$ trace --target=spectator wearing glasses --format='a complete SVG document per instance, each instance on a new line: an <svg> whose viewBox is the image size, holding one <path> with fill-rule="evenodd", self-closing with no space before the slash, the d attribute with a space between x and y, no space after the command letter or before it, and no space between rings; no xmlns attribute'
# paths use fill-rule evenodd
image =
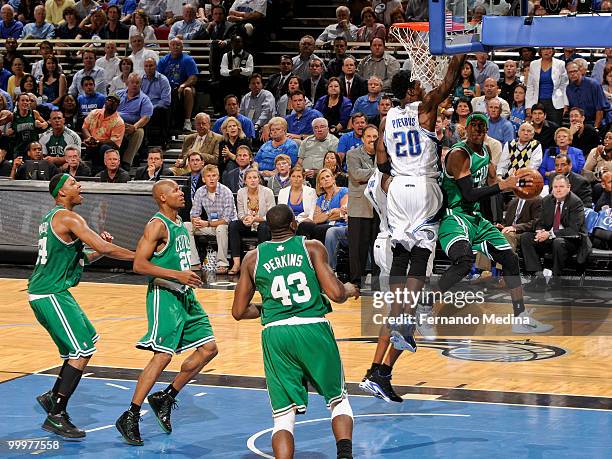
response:
<svg viewBox="0 0 612 459"><path fill-rule="evenodd" d="M604 94L602 86L593 79L582 75L577 64L571 61L567 66L567 72L569 79L569 84L566 90L569 106L581 108L584 111L585 123L592 125L597 129L602 125L602 121L607 121L604 117L604 111L610 111L610 105Z"/></svg>

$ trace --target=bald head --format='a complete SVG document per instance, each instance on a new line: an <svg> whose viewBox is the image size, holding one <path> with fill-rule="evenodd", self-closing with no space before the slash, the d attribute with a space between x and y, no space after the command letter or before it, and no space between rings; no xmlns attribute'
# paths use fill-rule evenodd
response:
<svg viewBox="0 0 612 459"><path fill-rule="evenodd" d="M171 193L178 186L176 182L172 180L168 179L163 179L155 183L152 189L152 193L153 197L158 204L161 204L166 199L161 197Z"/></svg>

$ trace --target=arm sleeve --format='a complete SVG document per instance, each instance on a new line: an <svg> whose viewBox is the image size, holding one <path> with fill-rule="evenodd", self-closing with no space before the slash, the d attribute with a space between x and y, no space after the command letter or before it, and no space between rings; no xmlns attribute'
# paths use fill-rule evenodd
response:
<svg viewBox="0 0 612 459"><path fill-rule="evenodd" d="M164 77L162 80L161 96L162 106L169 108L171 105L171 87L169 81Z"/></svg>
<svg viewBox="0 0 612 459"><path fill-rule="evenodd" d="M534 150L531 157L530 162L529 164L532 169L538 170L542 162L543 153L541 144L534 149Z"/></svg>
<svg viewBox="0 0 612 459"><path fill-rule="evenodd" d="M469 202L473 203L483 198L495 195L501 192L499 184L497 184L490 186L474 188L471 174L455 181L461 192L462 197Z"/></svg>

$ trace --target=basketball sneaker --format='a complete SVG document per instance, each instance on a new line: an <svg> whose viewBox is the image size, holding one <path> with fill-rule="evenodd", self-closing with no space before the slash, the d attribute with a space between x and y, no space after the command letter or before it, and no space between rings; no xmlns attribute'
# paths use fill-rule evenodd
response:
<svg viewBox="0 0 612 459"><path fill-rule="evenodd" d="M51 390L49 391L36 397L36 399L39 404L45 411L48 414L52 411L55 404L55 403L52 391Z"/></svg>
<svg viewBox="0 0 612 459"><path fill-rule="evenodd" d="M62 412L54 415L50 413L41 427L45 430L51 432L66 438L83 438L86 436L86 432L78 428L71 422L68 414L64 410Z"/></svg>
<svg viewBox="0 0 612 459"><path fill-rule="evenodd" d="M394 402L400 403L404 401L400 396L396 394L391 384L392 375L386 376L381 376L378 370L366 374L359 386L362 390L378 398L380 398L389 403Z"/></svg>
<svg viewBox="0 0 612 459"><path fill-rule="evenodd" d="M121 434L123 438L128 444L136 446L142 446L144 443L141 437L139 429L139 425L140 415L128 410L124 412L116 422L115 426Z"/></svg>
<svg viewBox="0 0 612 459"><path fill-rule="evenodd" d="M534 309L523 311L518 317L523 318L523 323L513 323L512 328L512 332L519 334L541 333L545 333L553 329L553 325L543 323L532 317L533 312L534 314Z"/></svg>
<svg viewBox="0 0 612 459"><path fill-rule="evenodd" d="M417 346L413 335L414 331L414 327L410 325L403 324L403 325L393 327L390 336L390 341L395 349L404 351L407 350L411 352L416 352Z"/></svg>
<svg viewBox="0 0 612 459"><path fill-rule="evenodd" d="M170 417L171 417L171 410L177 407L177 402L172 396L162 391L161 391L148 395L147 399L151 408L155 415L161 428L167 433L171 433L172 429Z"/></svg>
<svg viewBox="0 0 612 459"><path fill-rule="evenodd" d="M436 330L433 324L433 305L427 304L418 303L415 311L416 319L416 326L417 330L420 334L425 340L432 341L436 339Z"/></svg>

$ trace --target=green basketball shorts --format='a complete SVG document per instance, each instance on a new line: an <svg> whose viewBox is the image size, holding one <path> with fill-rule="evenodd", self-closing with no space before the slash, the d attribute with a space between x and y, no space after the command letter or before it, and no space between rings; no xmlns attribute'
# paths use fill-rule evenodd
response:
<svg viewBox="0 0 612 459"><path fill-rule="evenodd" d="M442 248L447 255L450 248L457 240L464 240L471 244L472 250L481 252L490 258L487 247L487 242L498 250L511 250L511 247L506 239L498 229L489 221L480 215L470 215L454 211L447 209L446 213L441 220L439 231L439 240Z"/></svg>
<svg viewBox="0 0 612 459"><path fill-rule="evenodd" d="M191 348L195 348L214 340L213 330L207 315L196 298L194 292L190 289L187 293L183 294L150 284L147 293L146 304L148 323L148 331L139 341L136 346L137 348L173 354L182 352Z"/></svg>
<svg viewBox="0 0 612 459"><path fill-rule="evenodd" d="M262 332L262 343L265 373L268 392L274 416L281 416L293 408L298 413L305 413L308 402L307 382L311 383L318 393L324 397L328 407L347 396L341 359L332 329L328 321L322 318L314 323L312 319L291 318L294 325L281 325L285 320L268 324Z"/></svg>
<svg viewBox="0 0 612 459"><path fill-rule="evenodd" d="M29 303L38 321L47 331L58 348L61 359L76 359L93 355L97 351L94 344L99 338L95 329L83 311L69 291L65 290L59 293L44 295L29 294Z"/></svg>

